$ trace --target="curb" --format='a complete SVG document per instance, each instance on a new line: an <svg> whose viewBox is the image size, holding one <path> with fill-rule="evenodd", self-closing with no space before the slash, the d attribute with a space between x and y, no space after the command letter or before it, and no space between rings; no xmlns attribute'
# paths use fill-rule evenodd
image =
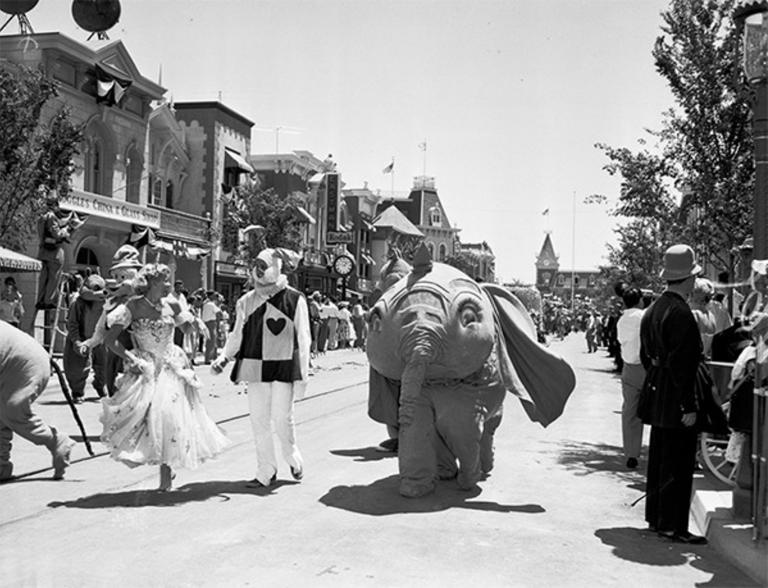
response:
<svg viewBox="0 0 768 588"><path fill-rule="evenodd" d="M691 505L691 516L702 534L706 536L711 547L723 555L733 564L762 585L768 586L768 542L755 543L752 539L753 525L748 521L735 520L732 511L732 490L695 490Z"/></svg>

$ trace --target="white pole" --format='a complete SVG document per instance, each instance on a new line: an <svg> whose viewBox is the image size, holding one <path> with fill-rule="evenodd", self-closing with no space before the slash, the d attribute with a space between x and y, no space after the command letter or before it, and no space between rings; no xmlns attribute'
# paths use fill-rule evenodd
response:
<svg viewBox="0 0 768 588"><path fill-rule="evenodd" d="M392 156L392 160L391 179L391 197L394 198L394 194L395 172L395 158L396 157Z"/></svg>
<svg viewBox="0 0 768 588"><path fill-rule="evenodd" d="M573 193L573 208L572 231L572 261L571 284L571 305L572 315L575 314L575 245L576 241L575 237L576 231L576 190ZM574 315L571 319L575 318Z"/></svg>

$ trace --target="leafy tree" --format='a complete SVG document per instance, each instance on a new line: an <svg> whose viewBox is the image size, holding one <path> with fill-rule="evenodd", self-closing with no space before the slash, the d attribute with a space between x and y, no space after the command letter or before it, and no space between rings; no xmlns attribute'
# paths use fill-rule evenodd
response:
<svg viewBox="0 0 768 588"><path fill-rule="evenodd" d="M450 265L458 269L474 279L474 265L468 260L466 256L460 253L458 254L449 256L444 259L443 263Z"/></svg>
<svg viewBox="0 0 768 588"><path fill-rule="evenodd" d="M653 153L646 147L645 141L640 140L641 150L633 153L629 148L615 148L602 144L596 145L604 151L610 162L603 167L611 175L619 174L622 178L618 203L610 214L628 219L626 223L618 225L614 230L618 238L618 245L608 245L610 264L617 267L633 283L641 287L658 287L662 251L673 241L673 236L681 231L676 204L671 193L671 187L676 176L676 170L665 156ZM593 196L592 200L600 199Z"/></svg>
<svg viewBox="0 0 768 588"><path fill-rule="evenodd" d="M609 246L609 261L640 279L640 285L657 286L662 251L674 242L687 241L707 260L720 269L732 270L731 250L742 242L751 231L754 168L750 132L749 90L740 73L739 33L732 19L734 0L672 0L670 8L662 14L662 34L657 40L652 53L657 71L667 80L676 104L665 113L661 131L648 133L659 143L652 153L642 140L638 151L598 144L611 161L605 168L609 173L623 176L619 202L613 213L629 221L616 229L620 242L614 247ZM684 193L679 205L675 200L673 190Z"/></svg>
<svg viewBox="0 0 768 588"><path fill-rule="evenodd" d="M657 70L667 80L677 106L667 112L661 134L667 159L674 162L679 171L679 186L686 187L688 206L693 218L685 227L685 240L697 244L707 258L721 269L732 270L730 251L752 233L754 170L749 87L745 82L741 69L741 52L740 33L732 18L735 0L673 0L668 11L662 13L664 35L657 39L653 52Z"/></svg>
<svg viewBox="0 0 768 588"><path fill-rule="evenodd" d="M60 108L48 122L41 121L41 115L46 104L58 95L56 83L41 72L20 66L5 65L0 71L0 212L0 244L18 250L23 250L36 225L36 220L44 206L43 192L38 189L42 186L66 195L73 168L72 160L83 138L81 128L71 122L68 108Z"/></svg>
<svg viewBox="0 0 768 588"><path fill-rule="evenodd" d="M302 205L302 198L296 194L290 194L286 197L281 196L272 188L264 190L256 183L235 188L235 195L226 208L223 233L224 246L227 250L235 251L238 260L250 266L255 258L262 249L269 247L282 247L298 251L302 251L303 241L303 230L296 207ZM253 225L260 228L248 232L245 241L241 242L242 231Z"/></svg>

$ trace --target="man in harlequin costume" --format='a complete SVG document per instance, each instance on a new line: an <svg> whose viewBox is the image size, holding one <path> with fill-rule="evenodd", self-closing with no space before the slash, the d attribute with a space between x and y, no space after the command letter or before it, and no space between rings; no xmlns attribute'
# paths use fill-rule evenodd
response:
<svg viewBox="0 0 768 588"><path fill-rule="evenodd" d="M92 349L103 343L106 332L109 327L106 318L111 311L134 295L133 281L142 265L137 248L129 245L122 245L113 256L113 263L109 270L111 278L107 284L109 295L104 304L102 313L92 337L83 343ZM105 349L104 370L104 376L103 381L106 385L109 397L113 396L116 390L115 379L122 370L122 360L112 351ZM128 350L133 349L130 332L123 330L118 337L118 341Z"/></svg>
<svg viewBox="0 0 768 588"><path fill-rule="evenodd" d="M249 487L268 487L276 481L278 467L272 435L272 423L279 439L284 459L288 463L293 479L300 480L303 476L303 460L296 442L294 419L294 401L303 397L307 386L311 340L307 303L303 294L288 285L287 276L282 273L283 266L292 264L298 254L282 249L265 249L258 254L252 271L253 289L245 294L237 301L235 323L222 352L211 366L214 373L220 373L228 360L235 359L231 375L233 382L247 382L250 417L257 451L258 466L255 478L249 483Z"/></svg>
<svg viewBox="0 0 768 588"><path fill-rule="evenodd" d="M70 455L74 442L70 439L45 423L33 410L33 404L46 388L50 375L51 368L48 353L35 339L8 323L0 321L0 481L11 479L13 472L13 464L10 460L12 441L14 433L37 445L43 445L51 452L53 460L54 479L62 479L66 468L70 463Z"/></svg>

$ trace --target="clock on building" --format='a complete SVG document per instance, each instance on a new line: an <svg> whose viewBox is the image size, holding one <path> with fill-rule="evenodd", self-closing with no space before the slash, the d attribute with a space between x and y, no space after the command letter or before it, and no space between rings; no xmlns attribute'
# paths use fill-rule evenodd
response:
<svg viewBox="0 0 768 588"><path fill-rule="evenodd" d="M340 275L345 277L351 274L354 266L354 260L350 256L346 255L340 255L335 258L333 265L334 271Z"/></svg>

